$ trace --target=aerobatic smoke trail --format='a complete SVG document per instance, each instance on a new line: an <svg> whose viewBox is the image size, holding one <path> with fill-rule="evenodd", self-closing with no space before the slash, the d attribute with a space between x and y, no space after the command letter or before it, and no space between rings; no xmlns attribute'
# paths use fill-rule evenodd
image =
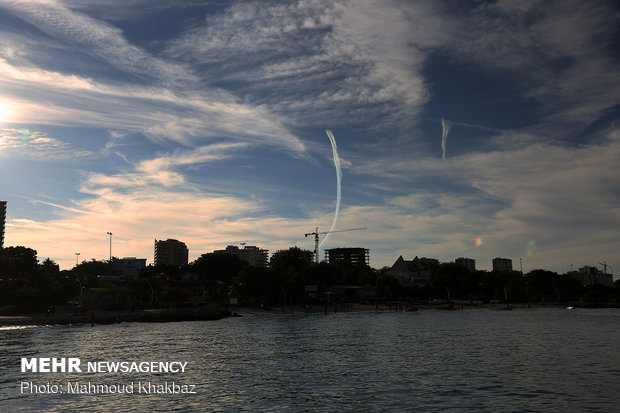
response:
<svg viewBox="0 0 620 413"><path fill-rule="evenodd" d="M335 165L337 178L337 193L336 206L331 226L329 231L333 231L336 225L337 220L341 201L341 179L342 175L341 170L340 159L338 154L336 142L333 133L329 130L325 131L330 140L332 148L334 165ZM329 238L330 234L328 232L319 245L319 249L326 243Z"/></svg>
<svg viewBox="0 0 620 413"><path fill-rule="evenodd" d="M441 143L443 155L443 159L447 158L446 157L446 143L448 134L452 126L452 122L447 120L443 118L441 118L442 130L442 139Z"/></svg>

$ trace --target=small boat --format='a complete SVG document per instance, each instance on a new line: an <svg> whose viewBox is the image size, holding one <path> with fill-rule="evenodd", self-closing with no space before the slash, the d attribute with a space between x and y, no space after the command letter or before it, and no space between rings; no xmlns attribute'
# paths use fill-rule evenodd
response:
<svg viewBox="0 0 620 413"><path fill-rule="evenodd" d="M568 310L573 310L574 308L574 306L569 306L565 308Z"/></svg>

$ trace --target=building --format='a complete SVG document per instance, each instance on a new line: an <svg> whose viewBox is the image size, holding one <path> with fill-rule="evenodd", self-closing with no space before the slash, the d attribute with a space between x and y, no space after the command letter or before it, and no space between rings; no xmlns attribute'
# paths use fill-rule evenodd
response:
<svg viewBox="0 0 620 413"><path fill-rule="evenodd" d="M267 267L268 265L269 251L255 246L246 246L242 249L240 249L236 246L228 245L225 250L217 250L213 253L224 253L231 254L235 255L239 257L241 261L247 262L250 266Z"/></svg>
<svg viewBox="0 0 620 413"><path fill-rule="evenodd" d="M5 227L6 215L7 201L0 201L0 248L4 248L4 239Z"/></svg>
<svg viewBox="0 0 620 413"><path fill-rule="evenodd" d="M595 267L586 265L578 270L568 273L573 277L579 280L582 286L596 285L597 284L611 287L613 284L613 278L612 274L608 274L602 271Z"/></svg>
<svg viewBox="0 0 620 413"><path fill-rule="evenodd" d="M512 265L512 260L510 259L497 257L492 260L493 271L511 271L513 270Z"/></svg>
<svg viewBox="0 0 620 413"><path fill-rule="evenodd" d="M433 267L438 265L439 261L435 259L423 257L421 258L416 257L412 260L408 261L403 259L402 254L396 261L387 273L396 279L402 287L412 287L415 285L424 285L428 280L431 274Z"/></svg>
<svg viewBox="0 0 620 413"><path fill-rule="evenodd" d="M154 253L154 259L155 265L170 265L180 267L188 264L189 251L185 243L174 239L168 239L166 240L155 240Z"/></svg>
<svg viewBox="0 0 620 413"><path fill-rule="evenodd" d="M469 272L475 271L475 260L473 259L468 258L464 257L460 257L455 260L456 263L461 265L465 267Z"/></svg>
<svg viewBox="0 0 620 413"><path fill-rule="evenodd" d="M347 262L353 265L364 265L369 266L369 250L364 248L358 247L353 248L341 248L325 249L325 258L328 263L333 263L337 261Z"/></svg>
<svg viewBox="0 0 620 413"><path fill-rule="evenodd" d="M139 274L142 269L146 268L146 258L126 257L121 259L115 258L112 259L114 269L118 274L126 279L137 279Z"/></svg>

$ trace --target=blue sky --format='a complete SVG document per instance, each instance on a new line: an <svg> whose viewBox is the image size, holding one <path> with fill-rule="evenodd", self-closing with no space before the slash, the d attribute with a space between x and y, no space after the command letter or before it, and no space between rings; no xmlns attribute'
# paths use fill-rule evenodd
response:
<svg viewBox="0 0 620 413"><path fill-rule="evenodd" d="M69 268L79 259L108 258L108 232L113 232L113 255L153 258L153 239L177 238L190 248L190 259L230 244L258 245L273 252L295 245L313 250L313 240L303 236L318 226L323 232L330 228L336 204L336 173L326 128L334 132L342 164L342 200L336 229L368 227L364 230L332 234L324 247L360 246L370 249L371 266L391 265L398 257L428 256L446 263L462 256L475 259L478 268L490 269L492 257L511 258L516 268L522 258L525 271L541 267L557 271L605 262L620 272L620 86L620 8L616 2L568 1L182 1L0 1L0 199L9 201L5 245L25 245ZM450 128L442 151L442 118Z"/></svg>

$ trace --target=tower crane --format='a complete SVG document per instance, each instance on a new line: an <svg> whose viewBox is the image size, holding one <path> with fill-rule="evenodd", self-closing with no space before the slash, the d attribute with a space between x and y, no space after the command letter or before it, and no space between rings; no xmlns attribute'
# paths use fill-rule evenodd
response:
<svg viewBox="0 0 620 413"><path fill-rule="evenodd" d="M318 227L316 227L315 231L310 233L306 233L304 237L308 237L310 235L314 235L315 245L314 256L315 254L315 261L318 265L319 261L319 235L339 232L343 232L361 230L367 229L366 227L337 230L330 231L320 232Z"/></svg>

